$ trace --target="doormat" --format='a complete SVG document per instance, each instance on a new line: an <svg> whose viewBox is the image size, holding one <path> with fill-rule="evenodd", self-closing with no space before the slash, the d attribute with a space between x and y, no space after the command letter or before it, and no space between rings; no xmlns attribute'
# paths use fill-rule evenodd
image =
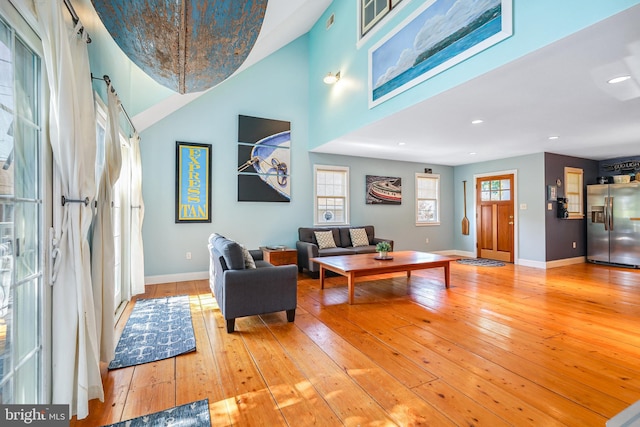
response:
<svg viewBox="0 0 640 427"><path fill-rule="evenodd" d="M188 295L177 296L137 300L116 347L114 360L109 363L108 370L122 368L169 358L196 350Z"/></svg>
<svg viewBox="0 0 640 427"><path fill-rule="evenodd" d="M202 400L182 405L166 410L120 422L108 425L103 427L136 427L165 426L196 427L211 426L208 402L208 398Z"/></svg>
<svg viewBox="0 0 640 427"><path fill-rule="evenodd" d="M499 267L506 265L504 262L494 260L479 258L474 259L458 259L457 262L461 264L468 265L476 266Z"/></svg>

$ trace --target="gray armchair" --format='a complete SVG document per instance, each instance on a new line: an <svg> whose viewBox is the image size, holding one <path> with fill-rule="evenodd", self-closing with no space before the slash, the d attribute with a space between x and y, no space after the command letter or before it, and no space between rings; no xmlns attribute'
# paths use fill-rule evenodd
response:
<svg viewBox="0 0 640 427"><path fill-rule="evenodd" d="M289 322L294 322L297 302L297 267L293 265L274 266L262 259L262 251L253 250L246 254L240 244L215 233L209 237L210 267L210 286L227 324L227 333L234 332L235 318L281 311L285 311ZM251 264L252 260L255 268Z"/></svg>

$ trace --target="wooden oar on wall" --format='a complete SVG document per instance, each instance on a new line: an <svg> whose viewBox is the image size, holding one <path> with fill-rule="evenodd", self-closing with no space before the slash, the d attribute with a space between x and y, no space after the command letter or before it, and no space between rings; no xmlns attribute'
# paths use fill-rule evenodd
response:
<svg viewBox="0 0 640 427"><path fill-rule="evenodd" d="M466 202L466 181L467 180L463 181L463 189L464 211L464 216L462 220L462 234L465 235L469 235L469 221L467 217Z"/></svg>

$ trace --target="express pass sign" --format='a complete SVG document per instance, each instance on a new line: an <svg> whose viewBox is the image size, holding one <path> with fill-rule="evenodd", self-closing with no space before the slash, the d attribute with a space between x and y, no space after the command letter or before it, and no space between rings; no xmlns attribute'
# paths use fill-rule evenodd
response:
<svg viewBox="0 0 640 427"><path fill-rule="evenodd" d="M175 222L211 222L211 191L210 187L211 177L211 145L182 142L176 142L176 195Z"/></svg>

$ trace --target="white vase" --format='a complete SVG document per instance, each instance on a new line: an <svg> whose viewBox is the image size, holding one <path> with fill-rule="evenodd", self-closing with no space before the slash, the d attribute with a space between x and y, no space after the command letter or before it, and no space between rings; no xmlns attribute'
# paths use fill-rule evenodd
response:
<svg viewBox="0 0 640 427"><path fill-rule="evenodd" d="M387 258L387 252L385 251L380 251L379 254L379 258L383 258L381 259Z"/></svg>

